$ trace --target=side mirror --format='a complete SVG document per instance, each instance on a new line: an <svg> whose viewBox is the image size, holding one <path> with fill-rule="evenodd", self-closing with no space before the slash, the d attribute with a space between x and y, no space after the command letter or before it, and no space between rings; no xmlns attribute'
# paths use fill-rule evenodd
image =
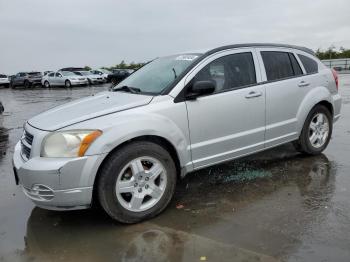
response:
<svg viewBox="0 0 350 262"><path fill-rule="evenodd" d="M204 81L196 81L188 91L186 95L186 99L189 100L193 100L200 96L211 94L215 91L216 85L215 81L211 80L206 80Z"/></svg>

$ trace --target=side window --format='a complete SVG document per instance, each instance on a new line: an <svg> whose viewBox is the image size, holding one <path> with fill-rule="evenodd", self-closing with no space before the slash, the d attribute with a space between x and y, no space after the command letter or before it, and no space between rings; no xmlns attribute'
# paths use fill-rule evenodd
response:
<svg viewBox="0 0 350 262"><path fill-rule="evenodd" d="M50 77L54 77L54 73L49 73L48 76Z"/></svg>
<svg viewBox="0 0 350 262"><path fill-rule="evenodd" d="M213 80L216 84L216 88L215 92L218 92L222 90L237 89L246 86L251 85L256 83L256 76L254 62L253 57L250 51L245 53L241 53L229 55L219 58L211 62L198 72L198 74L194 77L193 81Z"/></svg>
<svg viewBox="0 0 350 262"><path fill-rule="evenodd" d="M306 56L299 54L298 55L298 56L304 66L305 69L308 74L315 73L319 72L318 71L318 65L316 61Z"/></svg>
<svg viewBox="0 0 350 262"><path fill-rule="evenodd" d="M59 73L55 73L57 74L54 76L58 77L62 77L63 76Z"/></svg>
<svg viewBox="0 0 350 262"><path fill-rule="evenodd" d="M303 74L302 70L299 64L294 55L295 54L289 53L289 57L292 64L292 66L294 73L295 76L298 76Z"/></svg>
<svg viewBox="0 0 350 262"><path fill-rule="evenodd" d="M290 57L289 58L289 53L285 52L273 51L262 51L261 54L264 64L266 72L267 80L270 81L287 78L295 75L293 69Z"/></svg>

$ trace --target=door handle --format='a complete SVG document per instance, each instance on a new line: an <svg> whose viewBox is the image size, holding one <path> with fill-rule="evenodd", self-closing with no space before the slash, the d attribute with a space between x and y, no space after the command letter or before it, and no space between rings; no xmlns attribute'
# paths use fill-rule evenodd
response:
<svg viewBox="0 0 350 262"><path fill-rule="evenodd" d="M262 96L262 92L261 92L252 91L248 93L245 97L245 98L250 99L250 98L254 98Z"/></svg>
<svg viewBox="0 0 350 262"><path fill-rule="evenodd" d="M297 85L300 87L306 87L310 85L310 83L303 81L302 81Z"/></svg>

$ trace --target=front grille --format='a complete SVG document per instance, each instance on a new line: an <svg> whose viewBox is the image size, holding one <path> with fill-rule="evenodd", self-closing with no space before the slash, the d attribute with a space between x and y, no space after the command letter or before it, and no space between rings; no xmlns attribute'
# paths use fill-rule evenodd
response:
<svg viewBox="0 0 350 262"><path fill-rule="evenodd" d="M53 199L54 197L54 191L50 188L44 185L37 184L30 188L23 187L23 190L28 197L34 200L41 201L48 201Z"/></svg>
<svg viewBox="0 0 350 262"><path fill-rule="evenodd" d="M21 152L23 157L27 160L30 158L31 150L31 148L33 141L34 138L33 135L32 135L26 131L25 130L21 140Z"/></svg>
<svg viewBox="0 0 350 262"><path fill-rule="evenodd" d="M26 131L24 131L24 138L29 145L32 145L33 139L34 138L33 135L32 135Z"/></svg>

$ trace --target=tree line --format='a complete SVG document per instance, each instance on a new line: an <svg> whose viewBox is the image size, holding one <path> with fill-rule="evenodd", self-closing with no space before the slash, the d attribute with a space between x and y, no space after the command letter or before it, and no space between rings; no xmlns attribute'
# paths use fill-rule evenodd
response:
<svg viewBox="0 0 350 262"><path fill-rule="evenodd" d="M324 50L319 48L320 49L317 49L315 53L318 58L322 60L329 59L335 59L346 58L350 58L350 49L347 49L343 47L341 47L338 49L333 45L328 48Z"/></svg>

